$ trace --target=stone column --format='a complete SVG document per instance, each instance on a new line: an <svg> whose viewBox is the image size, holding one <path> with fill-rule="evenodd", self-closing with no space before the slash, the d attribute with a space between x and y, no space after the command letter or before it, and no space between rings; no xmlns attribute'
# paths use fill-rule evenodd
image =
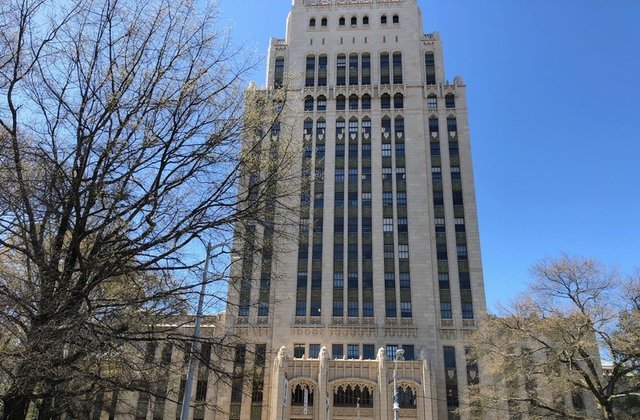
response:
<svg viewBox="0 0 640 420"><path fill-rule="evenodd" d="M327 348L323 346L320 351L319 356L320 361L319 362L318 387L318 393L314 402L318 407L319 419L329 420L329 411L327 407L329 395L328 385L327 380L328 382L329 356Z"/></svg>
<svg viewBox="0 0 640 420"><path fill-rule="evenodd" d="M437 418L437 414L434 410L434 398L433 375L429 361L424 350L421 351L422 367L422 380L423 390L422 388L423 396L422 400L423 402L424 418L428 420Z"/></svg>
<svg viewBox="0 0 640 420"><path fill-rule="evenodd" d="M270 420L283 420L285 407L284 404L286 392L289 391L284 389L285 387L285 381L287 381L287 356L286 347L282 346L279 350L277 355L274 360L272 382L274 386L271 391L271 411ZM287 403L290 404L289 398L287 398Z"/></svg>
<svg viewBox="0 0 640 420"><path fill-rule="evenodd" d="M377 355L378 367L378 397L380 412L376 414L374 412L374 417L378 419L387 419L389 414L388 407L388 384L386 360L386 355L384 347L381 347L378 351Z"/></svg>

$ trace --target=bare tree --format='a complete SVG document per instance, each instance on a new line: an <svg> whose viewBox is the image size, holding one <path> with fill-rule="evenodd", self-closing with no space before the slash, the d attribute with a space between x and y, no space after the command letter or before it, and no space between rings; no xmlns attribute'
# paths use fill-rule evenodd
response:
<svg viewBox="0 0 640 420"><path fill-rule="evenodd" d="M620 401L638 398L640 390L640 311L637 303L639 276L622 277L616 272L591 259L573 258L563 255L554 259L540 261L531 268L533 280L527 292L497 316L489 316L476 336L476 349L485 380L476 389L472 406L479 410L509 410L516 414L526 413L532 418L626 418L624 413L614 409ZM601 358L614 366L606 376L601 369Z"/></svg>
<svg viewBox="0 0 640 420"><path fill-rule="evenodd" d="M247 222L266 223L264 215L285 204L292 152L282 134L273 143L270 129L284 104L284 91L244 96L243 76L255 64L216 27L216 9L195 0L6 0L0 3L0 395L6 419L23 419L31 402L39 402L43 419L65 412L78 415L76 402L100 388L136 387L147 363L142 356L145 343L173 338L178 344L190 338L157 325L173 325L177 316L187 311L196 284L193 273L203 259L193 257L199 241L228 242L235 226ZM233 347L219 336L214 345ZM241 147L243 137L254 139Z"/></svg>

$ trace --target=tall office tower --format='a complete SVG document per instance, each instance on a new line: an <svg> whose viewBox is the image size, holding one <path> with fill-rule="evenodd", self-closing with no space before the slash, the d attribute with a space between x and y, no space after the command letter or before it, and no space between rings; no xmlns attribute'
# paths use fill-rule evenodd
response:
<svg viewBox="0 0 640 420"><path fill-rule="evenodd" d="M258 343L236 348L235 372L256 372L245 381L244 394L240 374L223 402L232 419L387 419L395 417L423 419L455 418L453 412L467 400L468 385L479 380L477 364L467 356L476 316L486 311L469 138L465 85L459 76L450 84L445 77L441 40L438 33L424 34L421 13L416 0L295 0L287 20L286 38L270 40L266 90L287 89L287 105L283 117L293 122L293 136L301 150L298 160L300 181L294 217L300 224L291 229L289 242L268 260L244 251L243 271L254 278L230 295L240 308L227 311L228 323ZM255 249L248 241L273 239L257 230L236 243L236 248ZM277 143L278 131L271 136Z"/></svg>

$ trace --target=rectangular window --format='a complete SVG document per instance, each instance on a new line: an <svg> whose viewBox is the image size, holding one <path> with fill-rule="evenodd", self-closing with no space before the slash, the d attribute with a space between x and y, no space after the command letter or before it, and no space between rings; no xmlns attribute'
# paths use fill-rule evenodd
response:
<svg viewBox="0 0 640 420"><path fill-rule="evenodd" d="M296 316L305 316L306 314L306 300L298 300L296 303Z"/></svg>
<svg viewBox="0 0 640 420"><path fill-rule="evenodd" d="M362 146L362 158L370 158L371 156L371 144L369 143L363 143Z"/></svg>
<svg viewBox="0 0 640 420"><path fill-rule="evenodd" d="M342 272L334 272L333 281L333 285L334 289L343 289L344 287L344 277Z"/></svg>
<svg viewBox="0 0 640 420"><path fill-rule="evenodd" d="M439 204L440 206L444 205L444 199L442 191L434 191L433 194L433 201L434 205L438 206Z"/></svg>
<svg viewBox="0 0 640 420"><path fill-rule="evenodd" d="M347 347L347 358L350 359L359 359L360 357L360 353L359 344L348 344Z"/></svg>
<svg viewBox="0 0 640 420"><path fill-rule="evenodd" d="M411 302L401 302L401 317L404 318L411 318L412 316L412 306Z"/></svg>
<svg viewBox="0 0 640 420"><path fill-rule="evenodd" d="M440 305L440 315L442 319L451 319L453 318L452 309L452 304L449 302L441 302Z"/></svg>
<svg viewBox="0 0 640 420"><path fill-rule="evenodd" d="M410 273L408 272L400 272L399 275L399 280L400 288L403 290L409 290L410 288Z"/></svg>
<svg viewBox="0 0 640 420"><path fill-rule="evenodd" d="M370 244L363 244L362 247L362 256L363 260L371 260L372 258L372 245Z"/></svg>
<svg viewBox="0 0 640 420"><path fill-rule="evenodd" d="M351 182L357 182L358 180L358 168L349 168L348 173L348 181ZM357 150L356 152L356 157L357 155ZM355 145L356 147L358 146L356 145Z"/></svg>
<svg viewBox="0 0 640 420"><path fill-rule="evenodd" d="M459 152L458 143L456 142L450 142L449 145L449 152L450 156L459 156Z"/></svg>
<svg viewBox="0 0 640 420"><path fill-rule="evenodd" d="M342 168L336 168L335 171L335 181L336 183L340 183L344 182L344 169Z"/></svg>
<svg viewBox="0 0 640 420"><path fill-rule="evenodd" d="M442 181L442 172L440 167L433 167L432 170L432 180L435 181Z"/></svg>
<svg viewBox="0 0 640 420"><path fill-rule="evenodd" d="M445 223L445 219L443 218L435 218L435 222L434 220L435 226L435 231L439 233L442 233L446 231Z"/></svg>
<svg viewBox="0 0 640 420"><path fill-rule="evenodd" d="M344 230L344 221L341 215L338 218L337 216L335 220L334 218L334 233L342 233Z"/></svg>
<svg viewBox="0 0 640 420"><path fill-rule="evenodd" d="M471 290L471 288L470 273L466 272L460 272L459 274L460 288L462 290Z"/></svg>
<svg viewBox="0 0 640 420"><path fill-rule="evenodd" d="M305 344L294 344L294 358L303 358L305 354Z"/></svg>
<svg viewBox="0 0 640 420"><path fill-rule="evenodd" d="M309 230L309 219L307 218L301 218L299 222L299 233L307 233Z"/></svg>
<svg viewBox="0 0 640 420"><path fill-rule="evenodd" d="M406 206L407 204L407 197L406 192L397 192L397 205L400 206Z"/></svg>
<svg viewBox="0 0 640 420"><path fill-rule="evenodd" d="M327 56L325 55L320 55L318 61L318 86L326 86L327 84Z"/></svg>
<svg viewBox="0 0 640 420"><path fill-rule="evenodd" d="M398 182L406 179L406 171L404 167L397 167L396 170L396 179Z"/></svg>
<svg viewBox="0 0 640 420"><path fill-rule="evenodd" d="M309 344L309 357L313 359L317 359L319 356L320 351L321 349L321 345L319 344Z"/></svg>
<svg viewBox="0 0 640 420"><path fill-rule="evenodd" d="M359 316L358 309L358 301L349 301L348 304L348 316L351 317L357 317Z"/></svg>
<svg viewBox="0 0 640 420"><path fill-rule="evenodd" d="M449 273L440 273L438 274L439 288L441 290L446 290L450 289L449 277Z"/></svg>
<svg viewBox="0 0 640 420"><path fill-rule="evenodd" d="M319 317L321 313L321 301L319 300L311 300L310 316Z"/></svg>
<svg viewBox="0 0 640 420"><path fill-rule="evenodd" d="M448 258L447 252L447 248L446 244L437 244L437 259L440 260L447 260Z"/></svg>
<svg viewBox="0 0 640 420"><path fill-rule="evenodd" d="M467 249L466 245L457 245L456 250L457 248L457 256L459 260L467 260L468 258Z"/></svg>
<svg viewBox="0 0 640 420"><path fill-rule="evenodd" d="M322 193L316 193L314 196L314 207L317 208L322 208L324 203L324 194Z"/></svg>
<svg viewBox="0 0 640 420"><path fill-rule="evenodd" d="M369 54L368 53L364 53L361 58L362 76L362 85L370 85L371 83L371 58Z"/></svg>
<svg viewBox="0 0 640 420"><path fill-rule="evenodd" d="M348 275L348 288L353 290L357 290L358 288L358 273L356 272L349 272Z"/></svg>
<svg viewBox="0 0 640 420"><path fill-rule="evenodd" d="M439 131L439 124L438 119L434 118L430 118L429 121L429 132L432 133L438 133Z"/></svg>
<svg viewBox="0 0 640 420"><path fill-rule="evenodd" d="M348 259L351 260L357 260L358 258L358 245L356 244L348 244Z"/></svg>
<svg viewBox="0 0 640 420"><path fill-rule="evenodd" d="M361 178L363 182L370 182L371 180L371 167L362 167L362 171Z"/></svg>
<svg viewBox="0 0 640 420"><path fill-rule="evenodd" d="M284 58L277 58L275 62L274 77L274 87L277 88L281 88L283 84L284 74Z"/></svg>
<svg viewBox="0 0 640 420"><path fill-rule="evenodd" d="M358 71L358 55L356 54L351 54L349 57L349 85L358 85L359 78Z"/></svg>
<svg viewBox="0 0 640 420"><path fill-rule="evenodd" d="M385 289L390 290L396 289L395 288L395 274L392 272L384 272Z"/></svg>
<svg viewBox="0 0 640 420"><path fill-rule="evenodd" d="M374 360L376 357L375 349L375 345L373 344L363 344L363 359L366 360Z"/></svg>
<svg viewBox="0 0 640 420"><path fill-rule="evenodd" d="M343 300L338 300L340 301L334 301L333 304L333 316L338 317L340 317L344 315Z"/></svg>
<svg viewBox="0 0 640 420"><path fill-rule="evenodd" d="M386 301L385 304L385 316L388 318L393 318L397 317L396 302L394 301Z"/></svg>
<svg viewBox="0 0 640 420"><path fill-rule="evenodd" d="M348 220L348 232L351 233L357 233L358 231L358 221L357 217L349 217Z"/></svg>
<svg viewBox="0 0 640 420"><path fill-rule="evenodd" d="M392 192L383 192L383 206L387 207L393 205L393 196Z"/></svg>
<svg viewBox="0 0 640 420"><path fill-rule="evenodd" d="M461 304L462 308L462 315L463 319L465 319L469 320L474 318L473 307L472 303L463 303Z"/></svg>
<svg viewBox="0 0 640 420"><path fill-rule="evenodd" d="M440 147L439 143L430 142L430 148L431 156L440 156L441 154Z"/></svg>
<svg viewBox="0 0 640 420"><path fill-rule="evenodd" d="M380 56L380 82L382 85L389 84L390 82L389 54L387 53L382 53Z"/></svg>
<svg viewBox="0 0 640 420"><path fill-rule="evenodd" d="M312 259L314 260L318 260L322 259L322 244L313 244L312 251Z"/></svg>
<svg viewBox="0 0 640 420"><path fill-rule="evenodd" d="M397 355L398 345L387 345L386 348L386 352L387 360L393 361L396 360Z"/></svg>
<svg viewBox="0 0 640 420"><path fill-rule="evenodd" d="M373 273L370 271L363 271L362 276L362 285L363 289L368 290L374 289L373 288ZM371 246L370 243L369 246Z"/></svg>
<svg viewBox="0 0 640 420"><path fill-rule="evenodd" d="M403 82L402 69L402 57L401 53L398 52L393 54L393 83L396 84L402 84Z"/></svg>
<svg viewBox="0 0 640 420"><path fill-rule="evenodd" d="M332 358L335 359L343 359L344 357L344 345L342 344L332 344Z"/></svg>
<svg viewBox="0 0 640 420"><path fill-rule="evenodd" d="M312 271L312 278L311 285L312 289L317 289L321 288L322 276L322 272L320 271Z"/></svg>
<svg viewBox="0 0 640 420"><path fill-rule="evenodd" d="M456 132L457 130L457 121L455 117L451 117L447 119L447 128L449 132Z"/></svg>
<svg viewBox="0 0 640 420"><path fill-rule="evenodd" d="M429 96L427 99L427 108L430 109L437 109L437 97L435 96Z"/></svg>
<svg viewBox="0 0 640 420"><path fill-rule="evenodd" d="M394 245L392 244L385 244L384 247L384 258L393 260L394 258Z"/></svg>
<svg viewBox="0 0 640 420"><path fill-rule="evenodd" d="M398 218L397 222L398 226L398 232L404 233L408 232L408 222L407 218Z"/></svg>
<svg viewBox="0 0 640 420"><path fill-rule="evenodd" d="M298 259L303 260L309 259L308 258L308 244L306 243L300 243L299 246L298 255Z"/></svg>
<svg viewBox="0 0 640 420"><path fill-rule="evenodd" d="M405 155L405 147L404 143L396 143L395 146L396 152L396 156L397 158L404 157Z"/></svg>
<svg viewBox="0 0 640 420"><path fill-rule="evenodd" d="M350 208L357 208L358 204L358 193L356 192L350 192L348 193L348 197L349 201L348 204Z"/></svg>
<svg viewBox="0 0 640 420"><path fill-rule="evenodd" d="M341 54L337 56L337 60L336 64L337 68L336 81L336 85L340 86L344 86L346 83L346 56L343 54Z"/></svg>
<svg viewBox="0 0 640 420"><path fill-rule="evenodd" d="M307 272L298 272L297 275L297 287L300 288L306 288L307 286Z"/></svg>
<svg viewBox="0 0 640 420"><path fill-rule="evenodd" d="M399 259L402 260L408 260L409 258L409 245L405 244L399 244L398 247L398 251Z"/></svg>
<svg viewBox="0 0 640 420"><path fill-rule="evenodd" d="M316 57L312 55L306 57L306 69L305 82L305 86L310 87L314 86L315 82L315 61Z"/></svg>
<svg viewBox="0 0 640 420"><path fill-rule="evenodd" d="M345 148L344 144L336 144L335 154L336 158L343 158L345 155ZM344 174L344 170L342 168L342 170Z"/></svg>
<svg viewBox="0 0 640 420"><path fill-rule="evenodd" d="M363 192L362 195L362 206L365 207L371 207L371 193L369 192Z"/></svg>
<svg viewBox="0 0 640 420"><path fill-rule="evenodd" d="M386 232L393 232L393 218L383 218L383 231Z"/></svg>
<svg viewBox="0 0 640 420"><path fill-rule="evenodd" d="M382 156L385 157L390 157L391 155L391 144L385 143L383 143L382 146Z"/></svg>
<svg viewBox="0 0 640 420"><path fill-rule="evenodd" d="M415 349L414 345L411 345L403 344L402 349L403 347L404 353L404 359L408 361L416 360L415 359Z"/></svg>
<svg viewBox="0 0 640 420"><path fill-rule="evenodd" d="M382 177L383 181L391 181L392 179L392 168L388 167L383 167L382 170Z"/></svg>
<svg viewBox="0 0 640 420"><path fill-rule="evenodd" d="M435 60L434 53L430 52L426 52L425 57L426 82L427 85L436 85L436 79Z"/></svg>
<svg viewBox="0 0 640 420"><path fill-rule="evenodd" d="M334 260L342 260L344 257L344 249L343 244L334 244Z"/></svg>
<svg viewBox="0 0 640 420"><path fill-rule="evenodd" d="M335 201L335 207L338 208L343 208L344 206L344 193L340 191L341 192L336 192L335 198L334 203Z"/></svg>

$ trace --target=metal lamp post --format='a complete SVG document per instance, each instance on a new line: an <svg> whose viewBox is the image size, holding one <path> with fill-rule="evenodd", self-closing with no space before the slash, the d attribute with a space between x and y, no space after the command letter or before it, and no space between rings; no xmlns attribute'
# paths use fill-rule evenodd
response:
<svg viewBox="0 0 640 420"><path fill-rule="evenodd" d="M202 283L200 292L192 342L190 352L187 377L186 379L180 420L189 420L190 405L196 364L196 354L200 348L199 343L201 336L201 326L203 315L203 311L204 299L208 277L209 266L211 250L226 245L226 243L219 243L213 247L208 242L206 250L206 255L204 269L202 277Z"/></svg>
<svg viewBox="0 0 640 420"><path fill-rule="evenodd" d="M404 360L404 350L400 347L396 352L394 364L393 383L394 390L393 391L393 404L394 420L398 420L399 416L400 409L400 405L397 384L397 362L403 360Z"/></svg>

